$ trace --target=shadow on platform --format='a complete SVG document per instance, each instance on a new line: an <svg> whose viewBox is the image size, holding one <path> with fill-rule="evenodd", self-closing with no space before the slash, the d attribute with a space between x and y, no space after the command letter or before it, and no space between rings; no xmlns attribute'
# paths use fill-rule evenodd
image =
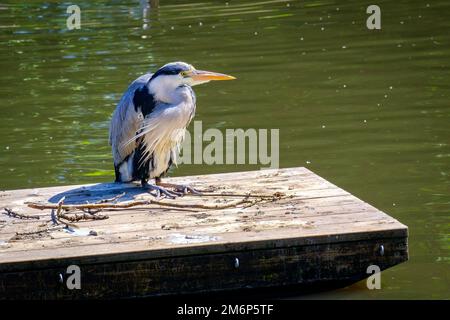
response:
<svg viewBox="0 0 450 320"><path fill-rule="evenodd" d="M75 204L92 203L109 200L119 196L119 195L124 194L120 197L120 201L134 200L136 196L149 193L139 185L141 184L127 183L101 183L97 184L79 187L59 193L51 197L48 201L52 203L56 203L63 197L65 197L64 204Z"/></svg>

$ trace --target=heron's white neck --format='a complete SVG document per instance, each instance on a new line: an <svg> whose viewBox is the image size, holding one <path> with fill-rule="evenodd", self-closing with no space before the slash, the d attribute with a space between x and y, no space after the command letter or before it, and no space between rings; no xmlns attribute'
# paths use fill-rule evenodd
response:
<svg viewBox="0 0 450 320"><path fill-rule="evenodd" d="M182 83L175 80L173 76L167 76L161 75L153 79L148 83L148 87L150 92L154 96L155 100L167 103L173 104L179 102L183 97L177 89Z"/></svg>

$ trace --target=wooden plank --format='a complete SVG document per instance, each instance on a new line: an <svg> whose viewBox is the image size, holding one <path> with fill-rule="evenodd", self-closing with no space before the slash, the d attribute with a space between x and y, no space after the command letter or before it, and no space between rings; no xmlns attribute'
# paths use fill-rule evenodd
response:
<svg viewBox="0 0 450 320"><path fill-rule="evenodd" d="M195 210L180 210L173 212L167 208L159 208L151 210L141 208L136 208L132 214L124 210L116 211L110 215L110 219L104 220L101 225L101 227L113 228L117 225L128 223L130 218L133 218L132 224L147 222L150 214L155 225L167 223L176 222L182 217L184 223L209 223L210 225L224 223L228 223L230 219L239 219L250 217L253 219L269 219L275 217L282 219L290 219L314 217L324 215L332 215L349 214L359 212L378 212L378 210L366 204L356 204L352 201L350 196L342 196L341 199L333 199L329 202L328 198L321 198L319 203L316 199L310 199L302 201L302 203L296 202L295 206L289 201L279 200L276 207L261 204L256 207L251 207L239 210L237 216L235 210L210 211L204 210L199 213ZM27 225L27 227L38 228L43 223L42 220L20 220L16 223L22 223ZM16 232L17 228L16 224L11 224L3 229L2 236L6 237ZM96 222L82 222L83 226L95 226ZM42 219L48 218L48 211Z"/></svg>
<svg viewBox="0 0 450 320"><path fill-rule="evenodd" d="M387 253L383 256L378 255L378 245L369 240L354 242L302 246L265 250L252 250L229 253L132 261L84 265L80 265L82 272L82 290L70 290L63 284L58 281L60 274L65 276L65 268L59 268L8 273L4 274L0 287L8 288L8 299L39 299L110 298L153 296L172 294L209 292L229 289L258 288L296 284L305 284L337 281L358 281L368 276L367 267L376 263L382 270L408 259L404 238L395 238L387 242L385 248ZM36 287L35 291L29 291L29 283L45 284ZM240 261L238 269L234 266L236 257Z"/></svg>
<svg viewBox="0 0 450 320"><path fill-rule="evenodd" d="M212 271L235 272L228 269L228 258L236 254L251 260L252 269L242 274L243 278L236 282L235 289L242 280L249 286L264 286L284 284L280 279L286 276L286 283L306 283L334 278L345 279L363 277L361 263L350 257L359 256L362 262L372 260L387 267L407 260L407 227L396 220L304 168L281 169L174 178L167 181L175 183L189 183L199 188L213 189L218 192L284 193L287 197L274 202L262 203L246 208L241 207L218 210L194 209L184 210L161 207L156 205L108 211L109 220L79 222L80 228L96 231L97 236L79 236L59 230L28 236L16 236L16 232L25 233L42 229L49 219L49 212L28 208L24 202L31 201L57 202L64 195L67 203L93 202L126 192L124 200L152 197L134 184L103 184L6 191L0 193L0 208L9 207L20 213L36 216L40 219L20 220L4 215L0 217L0 290L12 287L21 290L19 285L12 285L17 278L37 277L41 283L53 289L55 272L72 264L77 264L99 277L87 279L87 286L107 280L120 291L119 296L131 296L130 289L138 295L174 293L175 287L161 285L170 275L155 270L166 270L168 262L178 264L179 272L184 272L193 291L227 289L230 285L217 278L213 288L205 288L206 282L196 278L198 266L207 263L208 270L205 280L220 276ZM309 251L319 254L330 266L341 259L350 266L347 273L336 272L345 267L336 264L334 275L322 269L325 265L316 266L321 277L291 277L279 271L291 268L308 268ZM132 273L133 267L153 275L152 285L142 288L137 284L122 284L121 276L132 282L145 275ZM187 204L198 203L214 203L226 201L223 197L203 197L187 196L176 200ZM112 296L111 288L104 287L93 290L84 293L95 297ZM32 288L45 296L68 297L65 292L51 289L51 293L45 293L43 288ZM252 278L251 273L266 275L274 281L266 282ZM280 269L261 261L269 256ZM380 245L384 246L386 254L383 258L376 253ZM180 274L172 275L173 286Z"/></svg>
<svg viewBox="0 0 450 320"><path fill-rule="evenodd" d="M216 234L218 238L224 233L255 232L260 232L266 230L273 230L274 226L283 230L294 229L298 232L299 228L307 230L303 232L305 236L308 229L315 229L308 235L318 235L335 230L337 225L342 224L346 225L364 222L372 222L378 225L382 223L388 224L390 223L395 224L395 220L388 217L381 219L372 212L356 213L348 214L343 217L339 215L321 215L315 217L287 219L281 220L276 217L261 217L261 215L250 217L233 219L233 221L225 221L219 224L188 224L181 222L169 224L161 224L154 227L154 222L150 222L128 225L121 224L115 225L114 232L108 233L109 238L101 237L102 233L98 236L94 238L87 237L81 238L78 242L80 245L85 244L91 244L108 243L111 239L120 237L121 241L132 240L141 237L143 238L152 237L156 239L175 233L194 234ZM20 250L15 247L5 249L4 252L10 252L24 250L32 250L38 245L49 248L57 248L63 246L69 240L74 238L70 234L64 233L59 233L51 239L46 239L42 240L38 239L20 240Z"/></svg>
<svg viewBox="0 0 450 320"><path fill-rule="evenodd" d="M159 230L165 226L171 226L171 229L202 228L216 228L220 231L225 228L229 230L242 228L249 224L256 224L262 226L279 221L279 225L284 227L301 225L305 224L314 227L321 224L334 223L347 223L351 221L359 221L360 217L366 220L380 220L378 210L369 206L349 204L338 206L333 205L327 206L318 206L305 212L300 206L293 207L291 202L284 206L281 200L278 208L272 208L270 204L260 205L256 208L249 208L238 211L232 209L222 210L218 212L204 211L199 213L193 212L181 212L172 213L168 210L162 210L157 213L151 213L151 221L149 221L149 213L144 211L135 213L131 216L118 212L110 216L110 219L103 221L100 227L95 230L101 234L106 231L111 235L128 232L137 232ZM53 234L53 238L61 239L72 238L70 234L60 232ZM3 235L12 235L15 230L15 224L3 230ZM29 225L35 226L43 223L39 221L30 221ZM95 221L85 225L95 227ZM383 219L392 219L386 215ZM20 243L27 243L26 239Z"/></svg>

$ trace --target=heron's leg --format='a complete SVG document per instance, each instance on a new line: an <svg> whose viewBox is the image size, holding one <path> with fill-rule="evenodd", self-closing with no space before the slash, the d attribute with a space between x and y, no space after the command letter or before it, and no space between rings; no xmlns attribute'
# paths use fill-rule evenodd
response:
<svg viewBox="0 0 450 320"><path fill-rule="evenodd" d="M155 178L155 182L157 186L165 187L166 188L170 188L174 189L177 194L182 193L180 194L184 194L193 193L191 194L201 195L202 193L201 191L197 190L192 187L188 185L179 184L165 183L161 182L161 178Z"/></svg>
<svg viewBox="0 0 450 320"><path fill-rule="evenodd" d="M163 195L168 198L174 199L175 198L182 195L183 194L170 190L168 190L163 187L156 185L149 184L147 181L143 180L141 183L142 187L148 189L149 193L154 196L158 198L162 196ZM152 193L153 190L156 193Z"/></svg>

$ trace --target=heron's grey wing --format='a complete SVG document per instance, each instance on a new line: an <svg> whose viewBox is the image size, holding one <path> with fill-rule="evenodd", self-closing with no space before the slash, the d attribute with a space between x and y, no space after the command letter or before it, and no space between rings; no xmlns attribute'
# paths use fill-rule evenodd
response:
<svg viewBox="0 0 450 320"><path fill-rule="evenodd" d="M146 74L133 81L122 97L115 110L112 117L111 122L109 136L109 141L111 146L115 165L118 165L122 162L136 149L136 143L129 143L140 129L142 125L144 117L140 109L135 107L133 101L136 90L144 87L153 74Z"/></svg>

